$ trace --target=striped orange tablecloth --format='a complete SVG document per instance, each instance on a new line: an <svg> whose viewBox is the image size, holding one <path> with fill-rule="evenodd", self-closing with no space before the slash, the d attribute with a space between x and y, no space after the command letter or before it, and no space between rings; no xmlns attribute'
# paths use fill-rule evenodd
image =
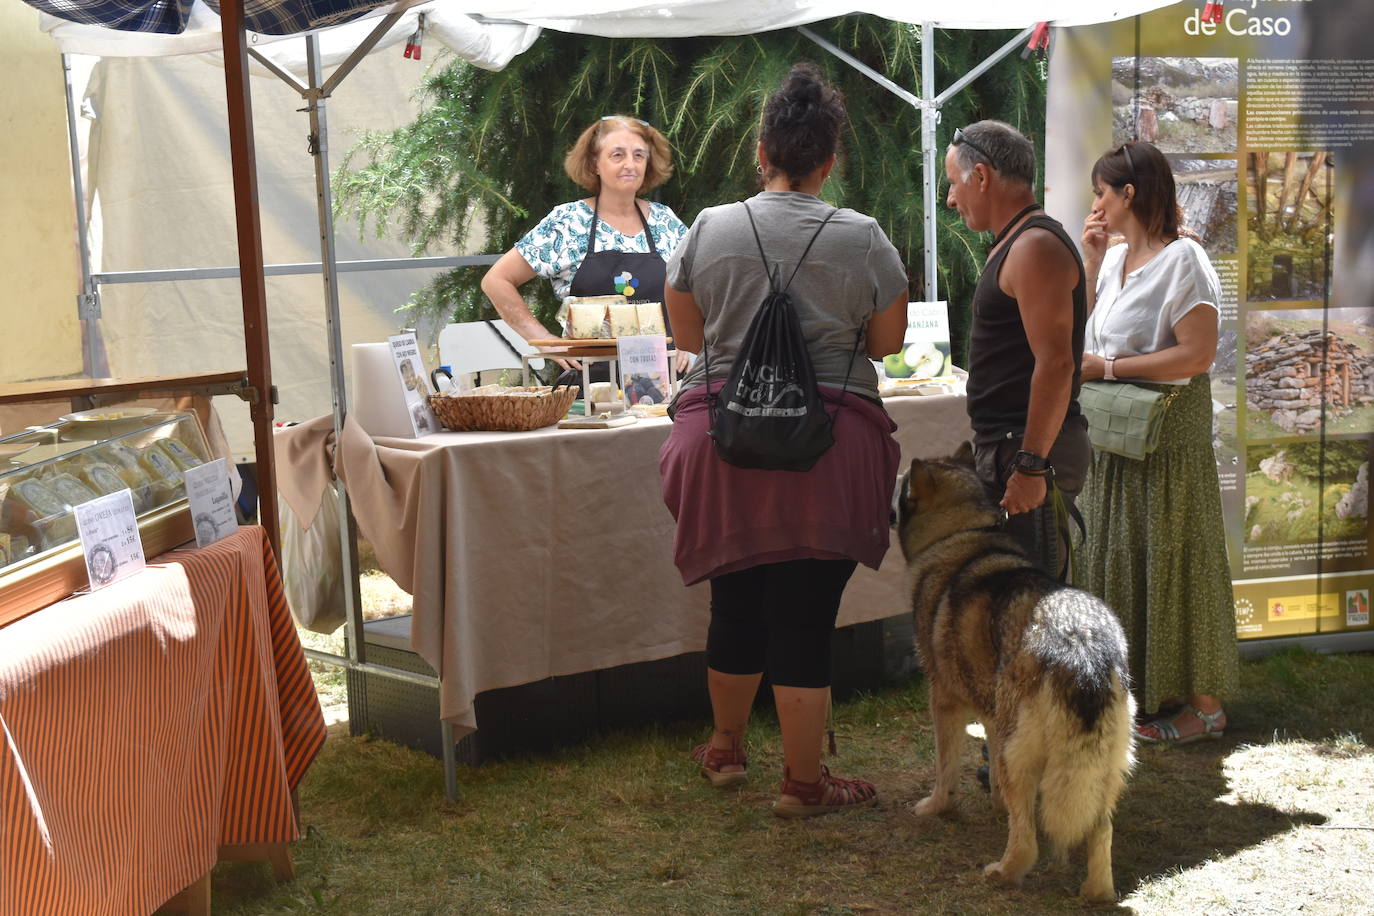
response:
<svg viewBox="0 0 1374 916"><path fill-rule="evenodd" d="M150 912L213 867L220 845L285 842L296 838L291 795L325 740L325 724L284 596L279 575L262 528L250 527L207 548L179 550L159 557L142 572L102 590L70 598L0 629L0 914L137 914Z"/></svg>

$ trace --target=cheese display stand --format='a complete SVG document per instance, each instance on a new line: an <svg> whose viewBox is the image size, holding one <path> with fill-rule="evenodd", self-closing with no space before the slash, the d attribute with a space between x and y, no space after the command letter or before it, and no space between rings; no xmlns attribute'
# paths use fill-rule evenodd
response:
<svg viewBox="0 0 1374 916"><path fill-rule="evenodd" d="M0 438L0 626L65 597L85 585L87 576L73 511L77 505L126 488L131 492L145 556L154 557L194 537L182 472L210 460L210 451L194 414L165 413L146 406L101 407L67 414L48 423Z"/></svg>

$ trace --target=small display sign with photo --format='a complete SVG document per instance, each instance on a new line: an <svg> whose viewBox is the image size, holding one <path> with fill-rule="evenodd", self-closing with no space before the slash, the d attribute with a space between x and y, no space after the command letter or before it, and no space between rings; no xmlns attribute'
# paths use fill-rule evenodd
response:
<svg viewBox="0 0 1374 916"><path fill-rule="evenodd" d="M431 393L429 374L424 370L416 337L412 331L404 334L389 337L388 341L396 367L407 413L414 435L418 437L440 431L442 427L429 404L428 398Z"/></svg>
<svg viewBox="0 0 1374 916"><path fill-rule="evenodd" d="M907 306L907 326L901 349L897 352L886 356L882 361L883 376L890 380L943 377L952 372L949 323L947 303L943 301L930 302L909 302Z"/></svg>
<svg viewBox="0 0 1374 916"><path fill-rule="evenodd" d="M666 337L660 334L624 337L617 339L617 352L621 386L626 406L630 408L666 404L672 396L666 341Z"/></svg>

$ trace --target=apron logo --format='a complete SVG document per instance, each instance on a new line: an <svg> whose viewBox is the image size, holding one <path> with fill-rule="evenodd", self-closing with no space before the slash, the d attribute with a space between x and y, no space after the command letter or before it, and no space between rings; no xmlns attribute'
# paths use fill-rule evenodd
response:
<svg viewBox="0 0 1374 916"><path fill-rule="evenodd" d="M637 289L641 282L628 271L623 271L614 277L614 282L616 293L629 297L635 295Z"/></svg>

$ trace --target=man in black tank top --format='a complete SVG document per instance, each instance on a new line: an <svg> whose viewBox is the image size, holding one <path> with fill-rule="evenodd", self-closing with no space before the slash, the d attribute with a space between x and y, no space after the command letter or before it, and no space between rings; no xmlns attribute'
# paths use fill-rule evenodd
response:
<svg viewBox="0 0 1374 916"><path fill-rule="evenodd" d="M1069 507L1080 490L1092 452L1077 401L1086 316L1085 275L1078 249L1059 223L1044 214L1034 199L1035 159L1033 144L1009 124L983 120L956 132L944 161L949 185L947 202L972 230L998 232L973 297L967 407L974 433L974 451L978 474L1009 516L1005 529L1021 538L1050 574L1063 571L1068 546L1056 532L1053 510L1047 499L1047 467Z"/></svg>

